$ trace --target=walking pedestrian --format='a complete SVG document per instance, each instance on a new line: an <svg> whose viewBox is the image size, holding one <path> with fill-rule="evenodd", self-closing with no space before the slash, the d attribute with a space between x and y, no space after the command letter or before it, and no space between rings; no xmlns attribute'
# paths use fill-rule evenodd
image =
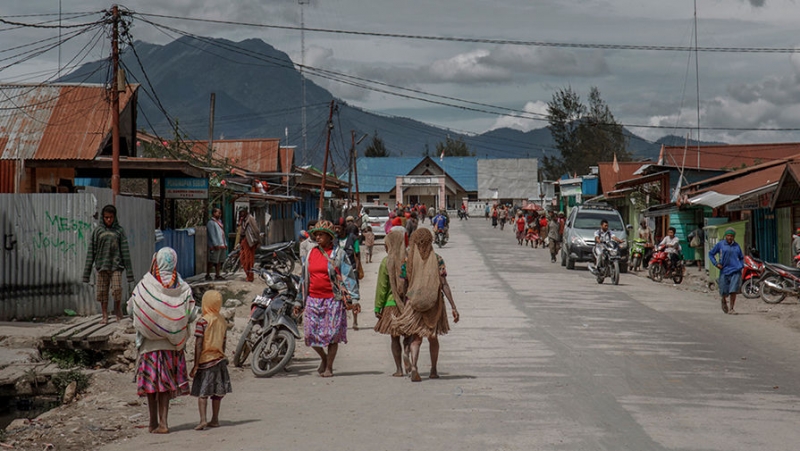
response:
<svg viewBox="0 0 800 451"><path fill-rule="evenodd" d="M717 242L715 246L709 251L708 256L711 264L720 269L720 274L718 284L721 297L721 307L723 312L734 315L738 313L734 309L736 299L741 283L741 271L743 267L744 256L739 244L735 242L736 231L732 228L728 228L724 233L724 239ZM727 304L727 297L730 297L730 305ZM715 258L719 254L719 261Z"/></svg>
<svg viewBox="0 0 800 451"><path fill-rule="evenodd" d="M498 211L498 207L496 206L497 205L493 206L491 211L492 227L496 228L498 224L498 215L499 215Z"/></svg>
<svg viewBox="0 0 800 451"><path fill-rule="evenodd" d="M250 282L254 281L253 267L255 262L255 251L260 242L260 231L254 217L248 213L248 209L244 208L239 211L239 220L238 222L240 231L239 234L241 238L240 244L241 248L240 253L240 261L243 269L246 275L246 281Z"/></svg>
<svg viewBox="0 0 800 451"><path fill-rule="evenodd" d="M551 214L551 219L548 223L547 228L547 233L548 245L551 257L551 263L555 263L557 254L559 249L559 244L561 239L559 234L560 226L559 222L555 218L555 214Z"/></svg>
<svg viewBox="0 0 800 451"><path fill-rule="evenodd" d="M364 274L360 259L360 244L356 236L348 231L344 218L340 218L334 226L332 230L337 234L336 239L338 246L343 249L348 259L348 263L353 267L356 278L356 283L363 278ZM357 323L358 312L353 311L353 330L358 330L358 321Z"/></svg>
<svg viewBox="0 0 800 451"><path fill-rule="evenodd" d="M399 231L392 231L384 240L387 255L381 262L378 274L375 297L375 315L378 320L375 326L374 331L391 337L391 350L396 369L392 376L401 378L404 374L401 362L401 355L403 351L401 340L402 335L395 322L395 318L400 316L405 307L405 282L402 278L402 266L405 260L405 234ZM410 360L405 356L407 362L406 366L410 366Z"/></svg>
<svg viewBox="0 0 800 451"><path fill-rule="evenodd" d="M222 303L222 296L220 292L215 290L209 290L202 297L202 317L197 321L194 334L196 338L193 367L190 373L192 380L191 395L198 398L198 405L200 421L194 430L204 430L209 427L218 427L221 401L225 395L232 392L232 387L227 367L228 362L225 356L227 325L227 321L220 314ZM207 409L209 396L212 401L212 416L211 421L207 421Z"/></svg>
<svg viewBox="0 0 800 451"><path fill-rule="evenodd" d="M515 222L516 230L516 239L521 247L525 238L525 220L521 212L517 212L517 217Z"/></svg>
<svg viewBox="0 0 800 451"><path fill-rule="evenodd" d="M690 240L689 246L694 250L694 260L700 272L703 268L703 252L704 234L703 229L701 224L697 224L699 225L686 237Z"/></svg>
<svg viewBox="0 0 800 451"><path fill-rule="evenodd" d="M418 216L416 211L412 211L410 214L410 218L408 218L405 226L406 228L406 233L410 236L418 227Z"/></svg>
<svg viewBox="0 0 800 451"><path fill-rule="evenodd" d="M189 382L184 352L188 331L188 326L194 319L194 301L191 288L180 276L177 271L177 253L168 246L159 250L154 256L150 270L137 285L127 305L133 319L133 324L136 331L136 344L139 355L136 379L138 396L142 397L146 396L149 413L149 432L160 434L169 433L168 422L169 400L189 393Z"/></svg>
<svg viewBox="0 0 800 451"><path fill-rule="evenodd" d="M350 303L354 312L360 311L359 301L359 292L355 272L344 250L338 244L332 223L326 220L320 220L310 232L315 237L315 245L309 253L306 263L303 268L303 294L305 302L304 315L304 328L305 344L315 350L320 357L318 372L322 377L333 377L333 366L339 343L347 343L347 326L346 303Z"/></svg>
<svg viewBox="0 0 800 451"><path fill-rule="evenodd" d="M368 228L363 231L364 241L364 245L366 249L366 258L368 263L372 263L373 249L375 242L375 236L371 228Z"/></svg>
<svg viewBox="0 0 800 451"><path fill-rule="evenodd" d="M212 208L212 218L207 223L208 250L207 271L205 278L207 281L212 279L211 275L212 267L215 271L215 280L225 280L220 274L221 267L226 257L226 251L227 247L226 242L224 226L221 220L222 212L221 208Z"/></svg>
<svg viewBox="0 0 800 451"><path fill-rule="evenodd" d="M792 248L792 256L797 257L800 253L800 228L797 228L793 235ZM800 260L797 260L796 266L800 269Z"/></svg>
<svg viewBox="0 0 800 451"><path fill-rule="evenodd" d="M97 269L96 284L96 300L101 304L102 318L102 324L108 324L108 313L109 289L114 302L114 312L118 323L123 318L121 306L122 298L122 287L121 283L122 271L126 271L127 281L133 285L134 277L127 238L124 230L119 224L117 218L117 209L112 205L106 205L102 210L102 222L93 230L87 253L83 276L83 283L89 284L93 266Z"/></svg>
<svg viewBox="0 0 800 451"><path fill-rule="evenodd" d="M459 322L459 315L446 277L447 273L444 260L432 250L433 234L427 229L418 229L411 237L405 269L406 279L406 307L396 321L397 327L402 335L412 337L409 347L411 370L411 381L416 382L422 381L418 369L419 352L423 338L427 338L430 346L431 368L429 378L434 379L439 378L437 365L440 345L437 337L449 333L449 326L443 295L447 298L451 307L454 323Z"/></svg>

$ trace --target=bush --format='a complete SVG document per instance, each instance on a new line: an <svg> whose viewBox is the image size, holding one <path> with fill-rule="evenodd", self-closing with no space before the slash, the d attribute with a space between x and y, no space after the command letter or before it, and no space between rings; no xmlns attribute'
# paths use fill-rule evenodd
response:
<svg viewBox="0 0 800 451"><path fill-rule="evenodd" d="M58 391L59 398L63 398L67 386L72 382L76 382L77 388L76 393L82 393L89 387L89 376L76 369L60 372L54 375L51 380Z"/></svg>

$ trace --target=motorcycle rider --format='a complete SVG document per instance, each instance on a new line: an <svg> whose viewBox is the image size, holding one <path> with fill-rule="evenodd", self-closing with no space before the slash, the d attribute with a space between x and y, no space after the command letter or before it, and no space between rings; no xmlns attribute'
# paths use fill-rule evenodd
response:
<svg viewBox="0 0 800 451"><path fill-rule="evenodd" d="M449 241L449 219L446 214L446 209L441 209L437 215L433 218L432 223L434 227L434 234L441 230L445 233L445 239Z"/></svg>
<svg viewBox="0 0 800 451"><path fill-rule="evenodd" d="M676 268L679 260L680 260L680 256L681 248L679 240L675 235L677 230L673 227L669 227L667 236L663 238L658 247L665 246L665 252L668 254L671 268Z"/></svg>
<svg viewBox="0 0 800 451"><path fill-rule="evenodd" d="M603 244L613 240L619 243L623 243L623 240L617 237L609 228L609 224L606 219L602 219L600 225L600 229L594 232L595 243L594 252L596 260L594 268L590 264L590 271L595 272L600 267L603 251Z"/></svg>

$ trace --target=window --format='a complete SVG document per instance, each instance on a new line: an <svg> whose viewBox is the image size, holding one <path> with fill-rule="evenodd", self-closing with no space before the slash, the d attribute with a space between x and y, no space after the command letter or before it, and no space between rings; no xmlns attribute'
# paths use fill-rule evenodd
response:
<svg viewBox="0 0 800 451"><path fill-rule="evenodd" d="M601 220L606 219L609 224L609 229L617 231L624 230L624 227L618 215L611 212L592 212L582 211L577 214L573 227L579 229L599 229Z"/></svg>

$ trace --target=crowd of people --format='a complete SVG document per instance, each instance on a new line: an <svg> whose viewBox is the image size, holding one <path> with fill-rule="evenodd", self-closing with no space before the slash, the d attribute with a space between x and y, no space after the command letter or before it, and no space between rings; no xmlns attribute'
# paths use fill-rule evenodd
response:
<svg viewBox="0 0 800 451"><path fill-rule="evenodd" d="M515 233L515 238L520 246L529 246L533 248L539 248L548 249L551 257L551 262L556 262L556 258L561 248L566 220L564 212L546 211L536 207L527 210L523 208L502 204L491 205L487 203L484 211L486 220L491 219L492 227L504 230L506 223L510 223Z"/></svg>

